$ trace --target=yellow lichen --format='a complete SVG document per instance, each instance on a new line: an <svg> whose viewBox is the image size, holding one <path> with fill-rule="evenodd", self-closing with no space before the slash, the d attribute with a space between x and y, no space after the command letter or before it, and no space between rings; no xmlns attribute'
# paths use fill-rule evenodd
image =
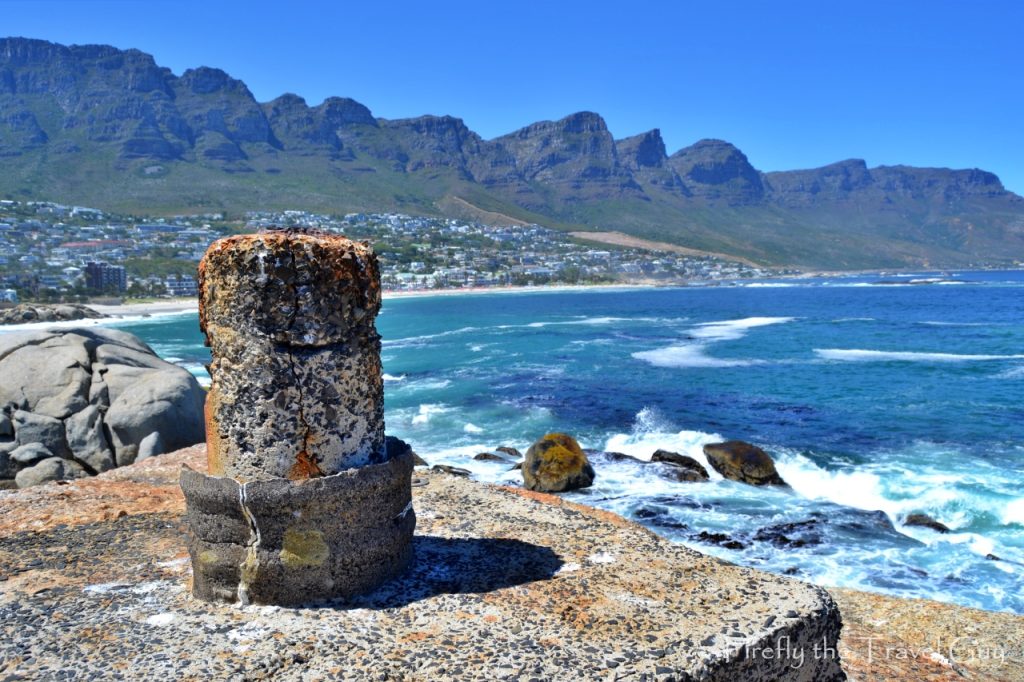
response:
<svg viewBox="0 0 1024 682"><path fill-rule="evenodd" d="M322 532L313 530L303 530L287 529L284 535L282 548L280 552L280 560L287 568L304 568L320 566L325 563L329 555L329 549L324 539Z"/></svg>
<svg viewBox="0 0 1024 682"><path fill-rule="evenodd" d="M203 564L211 564L215 563L220 559L217 553L211 550L205 550L200 553L199 558L199 562Z"/></svg>

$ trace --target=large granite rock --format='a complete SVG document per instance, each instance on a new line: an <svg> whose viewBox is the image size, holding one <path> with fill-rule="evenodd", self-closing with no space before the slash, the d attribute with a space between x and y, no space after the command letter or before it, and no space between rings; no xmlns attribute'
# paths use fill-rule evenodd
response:
<svg viewBox="0 0 1024 682"><path fill-rule="evenodd" d="M552 433L544 436L533 444L526 453L522 468L525 488L541 492L560 492L588 487L594 482L595 472L586 455L574 439L566 434Z"/></svg>
<svg viewBox="0 0 1024 682"><path fill-rule="evenodd" d="M767 485L788 486L777 472L772 458L762 449L742 441L729 441L721 443L707 444L702 447L710 465L725 478L753 485Z"/></svg>
<svg viewBox="0 0 1024 682"><path fill-rule="evenodd" d="M141 455L151 456L203 441L204 392L188 371L164 361L132 334L116 330L92 328L25 332L0 335L0 452L0 479L15 479L21 487L97 473L132 462L140 456L140 444L148 442Z"/></svg>
<svg viewBox="0 0 1024 682"><path fill-rule="evenodd" d="M62 487L57 495L43 487L0 495L0 575L11 576L0 592L0 654L12 679L108 678L120 671L131 679L415 680L701 680L827 682L844 679L837 649L841 618L830 595L820 587L719 561L669 541L615 515L523 489L491 486L434 471L420 471L410 494L422 522L413 538L410 570L368 594L316 608L245 607L188 598L190 575L179 481L182 463L201 469L206 458L203 446L185 452L147 460ZM292 533L273 523L266 530L282 540L272 561L306 570L324 555L314 536ZM233 504L230 523L219 527L225 536L249 532ZM326 479L291 483L299 496L305 487L332 484ZM383 522L402 513L384 505L378 510ZM228 545L214 542L210 549L219 553Z"/></svg>

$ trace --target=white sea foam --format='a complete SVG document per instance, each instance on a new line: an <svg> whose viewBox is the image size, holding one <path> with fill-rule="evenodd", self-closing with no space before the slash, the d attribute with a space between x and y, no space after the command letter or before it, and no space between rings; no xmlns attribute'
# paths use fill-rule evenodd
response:
<svg viewBox="0 0 1024 682"><path fill-rule="evenodd" d="M747 366L764 363L760 360L733 358L717 358L709 356L706 352L706 347L712 343L742 339L751 328L791 322L796 318L789 317L751 317L736 320L702 323L688 331L688 338L696 342L678 344L662 348L633 353L632 357L649 363L655 366L671 368L721 368Z"/></svg>
<svg viewBox="0 0 1024 682"><path fill-rule="evenodd" d="M415 425L420 424L425 424L429 423L431 419L437 415L451 411L451 408L442 404L420 404L418 413L410 422Z"/></svg>
<svg viewBox="0 0 1024 682"><path fill-rule="evenodd" d="M749 329L758 327L791 322L796 318L790 317L752 317L735 320L703 323L698 325L690 333L691 337L709 341L715 341L736 340L744 337Z"/></svg>
<svg viewBox="0 0 1024 682"><path fill-rule="evenodd" d="M463 431L467 433L476 434L482 433L484 430L483 428L479 427L472 423L466 423L463 427Z"/></svg>
<svg viewBox="0 0 1024 682"><path fill-rule="evenodd" d="M1001 379L1024 379L1024 365L1019 365L1008 369L996 375L996 378Z"/></svg>
<svg viewBox="0 0 1024 682"><path fill-rule="evenodd" d="M1001 520L1005 524L1015 524L1024 526L1024 498L1020 498L1008 503L1003 511Z"/></svg>
<svg viewBox="0 0 1024 682"><path fill-rule="evenodd" d="M382 377L384 382L388 383L391 382L400 382L406 379L405 375L394 376L386 373L384 373Z"/></svg>
<svg viewBox="0 0 1024 682"><path fill-rule="evenodd" d="M632 357L645 361L655 366L670 368L720 368L748 366L761 363L764 361L743 359L722 359L709 356L705 354L703 345L699 344L674 346L658 349L633 353Z"/></svg>
<svg viewBox="0 0 1024 682"><path fill-rule="evenodd" d="M958 362L1024 359L1024 355L961 354L899 351L885 351L854 349L814 349L815 354L826 360L854 362L872 362L889 361L912 362Z"/></svg>
<svg viewBox="0 0 1024 682"><path fill-rule="evenodd" d="M387 348L399 348L418 345L435 339L481 331L479 327L466 326L458 329L430 334L386 340L382 342L382 347Z"/></svg>

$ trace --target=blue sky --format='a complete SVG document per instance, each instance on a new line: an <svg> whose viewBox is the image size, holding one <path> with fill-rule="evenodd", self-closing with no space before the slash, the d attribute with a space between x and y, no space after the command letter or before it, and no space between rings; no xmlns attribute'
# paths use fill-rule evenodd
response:
<svg viewBox="0 0 1024 682"><path fill-rule="evenodd" d="M603 115L616 138L660 127L670 153L703 137L718 137L737 144L761 171L813 167L848 158L865 158L869 165L894 164L983 168L997 173L1009 189L1024 193L1024 1L766 2L625 2L525 1L373 2L130 0L0 0L0 35L18 35L68 43L101 43L144 50L177 73L198 65L216 66L245 81L261 102L292 91L314 104L331 95L349 96L367 105L378 117L399 118L429 113L457 115L486 139L537 121L589 109Z"/></svg>

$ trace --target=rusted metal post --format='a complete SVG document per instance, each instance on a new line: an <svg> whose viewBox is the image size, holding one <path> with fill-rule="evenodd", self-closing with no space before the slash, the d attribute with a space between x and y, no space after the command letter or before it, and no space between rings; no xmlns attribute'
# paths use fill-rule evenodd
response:
<svg viewBox="0 0 1024 682"><path fill-rule="evenodd" d="M296 604L362 593L400 572L409 561L415 518L411 505L411 451L401 440L385 438L380 342L374 323L381 302L377 260L369 246L335 235L287 230L225 238L211 245L200 265L200 325L212 350L211 385L206 407L209 476L186 470L181 477L192 533L193 593L201 599L286 604Z"/></svg>

